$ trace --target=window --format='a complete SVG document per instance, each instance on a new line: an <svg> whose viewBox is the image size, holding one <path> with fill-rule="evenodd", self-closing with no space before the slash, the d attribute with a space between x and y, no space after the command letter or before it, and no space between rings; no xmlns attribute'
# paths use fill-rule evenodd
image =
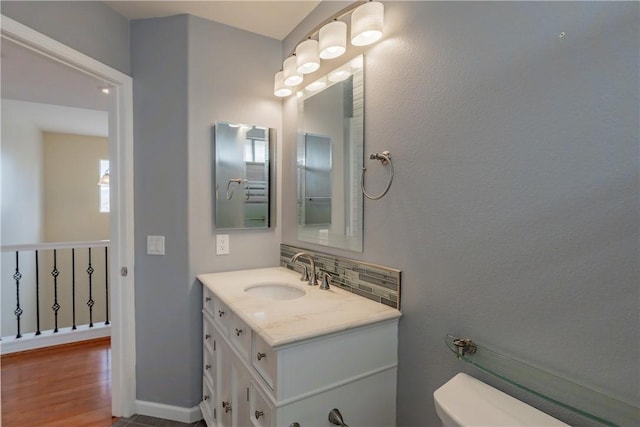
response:
<svg viewBox="0 0 640 427"><path fill-rule="evenodd" d="M104 185L99 185L100 196L99 201L99 212L104 213L110 212L110 188L108 184ZM109 171L109 160L100 160L99 171L99 176L102 177Z"/></svg>
<svg viewBox="0 0 640 427"><path fill-rule="evenodd" d="M263 140L255 139L251 139L247 138L245 144L245 150L244 161L247 162L265 163L266 159L266 142Z"/></svg>

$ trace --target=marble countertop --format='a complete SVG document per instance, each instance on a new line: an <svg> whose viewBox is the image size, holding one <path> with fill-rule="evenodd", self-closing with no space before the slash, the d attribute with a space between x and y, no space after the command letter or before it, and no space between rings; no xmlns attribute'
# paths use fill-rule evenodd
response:
<svg viewBox="0 0 640 427"><path fill-rule="evenodd" d="M272 347L276 347L302 340L400 317L401 311L354 294L335 286L328 290L322 290L317 286L310 286L299 280L301 274L282 267L274 267L197 275L198 279ZM244 289L256 283L280 282L298 288L307 293L302 297L286 300L279 300L249 295Z"/></svg>

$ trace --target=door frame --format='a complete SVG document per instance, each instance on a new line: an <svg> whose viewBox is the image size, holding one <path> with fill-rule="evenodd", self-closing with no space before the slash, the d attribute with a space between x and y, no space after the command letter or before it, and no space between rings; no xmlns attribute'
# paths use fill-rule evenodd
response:
<svg viewBox="0 0 640 427"><path fill-rule="evenodd" d="M135 363L134 262L133 116L132 91L132 78L127 75L26 26L4 15L0 15L0 35L4 38L58 62L101 80L113 88L112 100L109 115L110 190L111 198L110 224L111 260L109 269L111 284L110 300L112 313L111 338L111 353L112 415L128 417L134 414L136 390ZM122 269L126 269L128 273L121 274Z"/></svg>

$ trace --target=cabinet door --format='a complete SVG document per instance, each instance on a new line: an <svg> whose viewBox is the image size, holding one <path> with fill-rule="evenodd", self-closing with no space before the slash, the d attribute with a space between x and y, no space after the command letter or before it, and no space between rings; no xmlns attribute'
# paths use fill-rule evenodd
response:
<svg viewBox="0 0 640 427"><path fill-rule="evenodd" d="M207 378L203 376L203 391L202 400L199 406L201 410L204 419L208 426L215 426L214 416L215 396L209 383Z"/></svg>
<svg viewBox="0 0 640 427"><path fill-rule="evenodd" d="M211 318L205 314L203 320L203 376L215 387L217 375L216 374L216 366L217 344L220 340L217 332L213 326Z"/></svg>
<svg viewBox="0 0 640 427"><path fill-rule="evenodd" d="M225 341L222 339L217 342L217 347L216 351L217 355L217 400L216 404L217 410L217 418L218 426L223 427L232 427L233 402L233 398L231 364L231 359L232 353Z"/></svg>
<svg viewBox="0 0 640 427"><path fill-rule="evenodd" d="M259 392L257 386L251 382L250 387L250 408L249 408L252 425L256 427L271 427L275 425L276 412L274 408L268 403L266 398ZM311 424L307 425L311 427Z"/></svg>
<svg viewBox="0 0 640 427"><path fill-rule="evenodd" d="M233 425L239 427L251 425L249 409L249 393L250 377L245 367L235 358L232 365L232 376L233 400L232 404L233 410Z"/></svg>

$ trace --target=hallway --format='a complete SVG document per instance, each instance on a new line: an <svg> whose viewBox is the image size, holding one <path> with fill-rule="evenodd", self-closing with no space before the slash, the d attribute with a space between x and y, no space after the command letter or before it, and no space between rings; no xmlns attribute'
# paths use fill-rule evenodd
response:
<svg viewBox="0 0 640 427"><path fill-rule="evenodd" d="M110 426L113 422L111 415L111 359L110 338L103 338L94 340L1 356L2 427L60 427L79 426L103 427Z"/></svg>

